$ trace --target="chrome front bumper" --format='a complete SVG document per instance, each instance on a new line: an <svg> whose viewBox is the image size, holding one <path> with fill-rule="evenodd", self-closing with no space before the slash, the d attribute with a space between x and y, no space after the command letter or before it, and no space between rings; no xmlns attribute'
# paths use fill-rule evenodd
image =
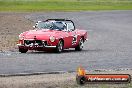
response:
<svg viewBox="0 0 132 88"><path fill-rule="evenodd" d="M30 46L32 45L27 45L17 44L18 47L34 47L38 48L36 47L40 48L38 47L45 48L56 48L56 46L46 46L48 45L44 46L38 46L34 45Z"/></svg>

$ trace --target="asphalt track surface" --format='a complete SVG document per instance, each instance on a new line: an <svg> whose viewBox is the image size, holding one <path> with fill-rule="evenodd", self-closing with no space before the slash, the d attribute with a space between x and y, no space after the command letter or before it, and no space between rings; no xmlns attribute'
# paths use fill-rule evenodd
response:
<svg viewBox="0 0 132 88"><path fill-rule="evenodd" d="M22 54L16 51L17 52L1 52L0 55L0 74L5 74L24 73L43 72L64 71L76 71L77 67L81 65L86 69L88 70L103 69L122 69L127 68L131 69L132 67L132 11L91 11L87 12L52 12L30 13L32 14L26 16L26 18L30 20L35 22L39 20L44 20L48 18L68 18L74 21L76 25L77 29L78 28L84 29L88 31L88 36L89 40L85 43L83 51L79 52L75 52L73 49L67 50L66 50L60 54L43 52L29 52L25 54Z"/></svg>

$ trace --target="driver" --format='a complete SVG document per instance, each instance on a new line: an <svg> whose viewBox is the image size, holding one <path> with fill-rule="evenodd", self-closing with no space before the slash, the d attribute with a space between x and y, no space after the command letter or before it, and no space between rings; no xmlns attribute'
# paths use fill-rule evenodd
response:
<svg viewBox="0 0 132 88"><path fill-rule="evenodd" d="M66 29L66 25L65 22L55 21L54 24L55 29L59 29L61 31L65 29Z"/></svg>

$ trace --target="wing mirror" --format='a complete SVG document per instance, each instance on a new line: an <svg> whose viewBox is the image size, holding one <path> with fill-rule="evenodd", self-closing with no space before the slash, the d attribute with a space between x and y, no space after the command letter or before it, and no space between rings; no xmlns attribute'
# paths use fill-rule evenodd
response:
<svg viewBox="0 0 132 88"><path fill-rule="evenodd" d="M65 29L61 31L67 32L67 30Z"/></svg>
<svg viewBox="0 0 132 88"><path fill-rule="evenodd" d="M62 31L67 32L71 32L75 30L73 29L67 29L69 30L65 29Z"/></svg>
<svg viewBox="0 0 132 88"><path fill-rule="evenodd" d="M76 29L70 29L70 31L74 31Z"/></svg>
<svg viewBox="0 0 132 88"><path fill-rule="evenodd" d="M37 28L35 27L37 26L33 26L33 29Z"/></svg>
<svg viewBox="0 0 132 88"><path fill-rule="evenodd" d="M74 29L69 29L68 32L70 32L74 31Z"/></svg>

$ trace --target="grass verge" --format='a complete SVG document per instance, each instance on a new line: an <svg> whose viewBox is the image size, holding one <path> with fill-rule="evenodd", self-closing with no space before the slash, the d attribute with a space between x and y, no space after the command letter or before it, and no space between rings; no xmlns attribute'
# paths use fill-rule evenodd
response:
<svg viewBox="0 0 132 88"><path fill-rule="evenodd" d="M132 10L132 0L1 0L0 3L0 11L28 11L32 12L33 11L79 11L96 10Z"/></svg>

